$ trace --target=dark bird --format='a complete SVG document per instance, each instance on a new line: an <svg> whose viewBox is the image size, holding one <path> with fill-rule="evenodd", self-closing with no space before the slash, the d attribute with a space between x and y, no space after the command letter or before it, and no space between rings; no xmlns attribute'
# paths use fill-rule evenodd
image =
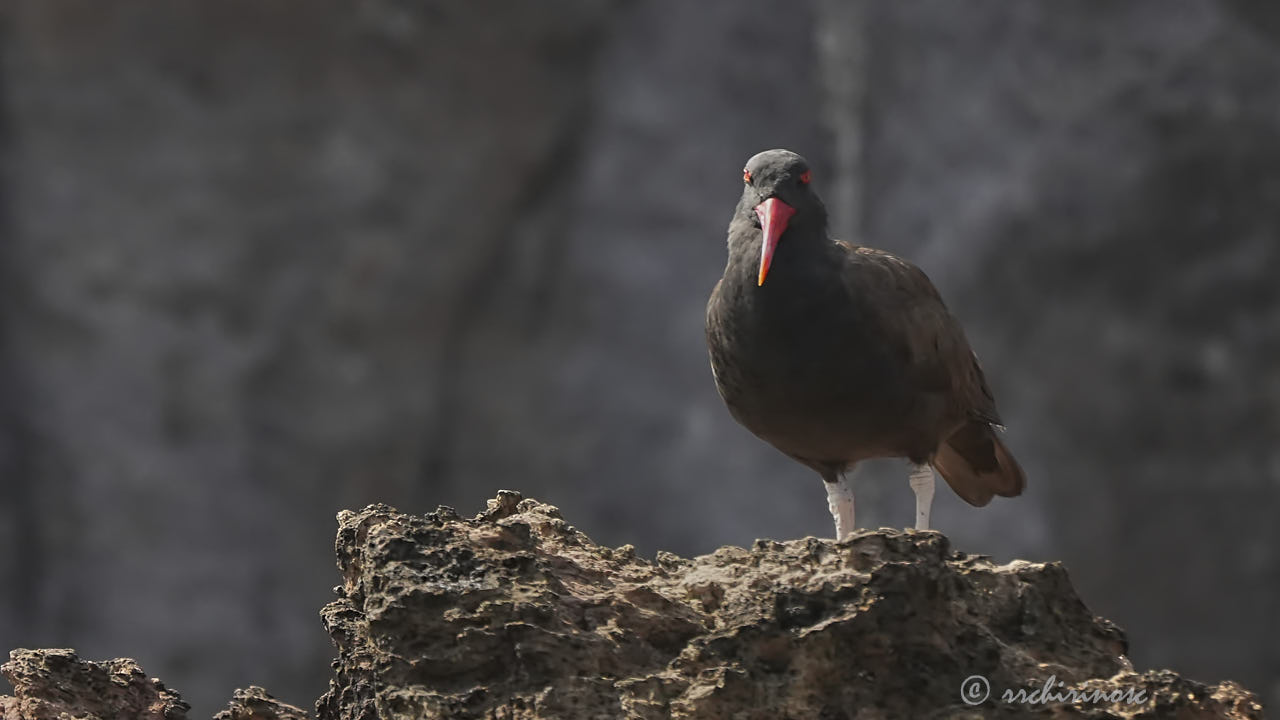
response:
<svg viewBox="0 0 1280 720"><path fill-rule="evenodd" d="M826 208L813 189L806 159L787 150L770 150L751 157L743 171L744 189L728 229L728 262L707 306L706 333L716 387L734 418L761 439L822 475L839 539L854 530L854 499L846 474L862 459L904 456L911 465L909 481L916 497L916 529L928 529L936 469L959 496L973 506L985 506L994 495L1017 497L1024 489L1026 477L997 434L1000 422L991 390L962 330L923 271L894 254L829 238Z"/></svg>

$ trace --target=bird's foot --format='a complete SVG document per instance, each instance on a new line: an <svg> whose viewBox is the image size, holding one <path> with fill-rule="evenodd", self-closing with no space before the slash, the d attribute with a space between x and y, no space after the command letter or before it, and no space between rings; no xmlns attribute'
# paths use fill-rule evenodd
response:
<svg viewBox="0 0 1280 720"><path fill-rule="evenodd" d="M931 506L934 494L935 483L933 468L927 464L916 464L912 463L909 478L909 483L915 495L916 501L916 520L915 529L920 530L928 530L929 526Z"/></svg>
<svg viewBox="0 0 1280 720"><path fill-rule="evenodd" d="M837 540L842 540L852 534L854 530L854 497L851 485L847 479L843 477L834 482L825 482L828 495L829 508L835 523Z"/></svg>

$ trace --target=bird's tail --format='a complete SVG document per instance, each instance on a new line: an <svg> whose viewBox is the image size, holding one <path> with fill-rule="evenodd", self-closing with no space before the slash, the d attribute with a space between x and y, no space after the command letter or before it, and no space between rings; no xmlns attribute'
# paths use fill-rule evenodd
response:
<svg viewBox="0 0 1280 720"><path fill-rule="evenodd" d="M986 506L994 495L1009 497L1021 495L1025 487L1025 476L1017 462L996 434L996 430L988 423L977 420L971 420L954 433L939 447L932 464L957 494L972 506Z"/></svg>

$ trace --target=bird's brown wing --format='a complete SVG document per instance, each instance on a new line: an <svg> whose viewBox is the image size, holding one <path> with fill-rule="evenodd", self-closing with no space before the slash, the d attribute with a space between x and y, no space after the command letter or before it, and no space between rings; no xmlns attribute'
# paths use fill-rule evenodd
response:
<svg viewBox="0 0 1280 720"><path fill-rule="evenodd" d="M946 425L931 462L959 496L975 507L987 504L993 495L1016 496L1025 488L1025 475L992 426L1001 425L992 392L958 321L950 314L933 284L918 267L889 253L867 248L849 248L851 262L863 266L850 280L875 300L867 304L877 308L882 322L880 335L896 347L908 385L918 392L942 395Z"/></svg>
<svg viewBox="0 0 1280 720"><path fill-rule="evenodd" d="M845 245L855 265L861 264L865 271L856 273L850 280L860 286L857 291L872 294L875 307L884 309L880 334L895 345L909 384L920 391L947 394L957 411L966 416L993 424L1000 424L993 396L980 366L956 318L949 312L937 290L924 272L906 260L880 250Z"/></svg>

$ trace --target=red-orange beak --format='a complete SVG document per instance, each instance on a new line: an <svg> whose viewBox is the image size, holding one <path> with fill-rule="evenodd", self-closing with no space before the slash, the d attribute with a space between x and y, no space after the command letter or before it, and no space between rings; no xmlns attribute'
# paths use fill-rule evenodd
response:
<svg viewBox="0 0 1280 720"><path fill-rule="evenodd" d="M778 240L786 229L790 218L795 214L797 210L776 198L770 198L754 208L761 222L764 236L758 280L758 287L764 284L777 244Z"/></svg>

